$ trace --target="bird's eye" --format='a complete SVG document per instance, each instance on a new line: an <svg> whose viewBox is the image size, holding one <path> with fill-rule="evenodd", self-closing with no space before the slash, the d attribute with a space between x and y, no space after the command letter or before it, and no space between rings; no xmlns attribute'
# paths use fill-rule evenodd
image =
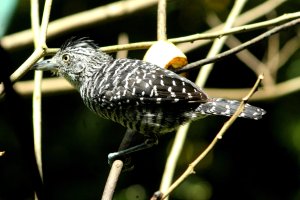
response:
<svg viewBox="0 0 300 200"><path fill-rule="evenodd" d="M62 60L66 63L68 63L70 59L70 56L68 54L64 54L63 56L62 54Z"/></svg>

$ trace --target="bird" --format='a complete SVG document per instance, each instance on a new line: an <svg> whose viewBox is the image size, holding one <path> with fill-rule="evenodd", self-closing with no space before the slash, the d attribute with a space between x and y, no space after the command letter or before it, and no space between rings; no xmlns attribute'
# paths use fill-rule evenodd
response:
<svg viewBox="0 0 300 200"><path fill-rule="evenodd" d="M111 56L99 50L98 45L92 40L88 38L81 38L77 39L71 38L64 43L55 55L51 58L34 64L32 68L36 70L51 71L64 78L79 91L84 104L92 111L103 118L111 120L131 130L141 134L149 138L156 138L167 133L175 131L180 126L188 122L197 120L212 115L232 116L240 104L238 100L231 100L220 98L211 98L199 87L194 83L186 78L179 75L172 71L160 67L154 64L142 60L125 58L115 59ZM263 109L246 103L244 108L239 117L257 120L261 118L267 112Z"/></svg>

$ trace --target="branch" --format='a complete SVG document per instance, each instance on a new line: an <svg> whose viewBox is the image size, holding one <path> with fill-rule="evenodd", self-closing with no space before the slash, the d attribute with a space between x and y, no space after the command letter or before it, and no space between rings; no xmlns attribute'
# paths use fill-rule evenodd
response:
<svg viewBox="0 0 300 200"><path fill-rule="evenodd" d="M34 151L37 166L41 180L43 181L42 158L42 148L41 143L42 145L41 138L42 135L41 128L41 83L43 75L42 71L36 71L34 75L34 83L33 102L33 129ZM31 0L31 24L33 31L34 40L34 44L35 48L40 47L44 52L47 47L46 44L46 38L47 28L49 20L52 2L52 0L46 0L44 7L42 22L41 28L40 30L39 23L39 5L37 0ZM34 198L36 199L38 198L37 191Z"/></svg>
<svg viewBox="0 0 300 200"><path fill-rule="evenodd" d="M245 12L239 16L236 20L235 26L240 26L246 24L248 24L253 21L261 17L265 16L265 14L272 11L286 1L287 0L274 0L270 1L266 1L253 8L252 9ZM181 51L188 52L193 51L193 50L198 48L208 43L210 41L205 40L201 40L191 43L179 44L178 47L183 50ZM211 32L218 31L223 29L224 25L225 24L219 24L221 25L215 27L208 32Z"/></svg>
<svg viewBox="0 0 300 200"><path fill-rule="evenodd" d="M120 33L118 37L118 44L128 44L129 42L129 38L127 33ZM126 50L122 50L124 51L118 51L116 54L116 58L127 58L128 54L128 51Z"/></svg>
<svg viewBox="0 0 300 200"><path fill-rule="evenodd" d="M268 87L268 86L272 86L275 84L275 80L273 78L267 65L265 64L253 55L248 49L244 49L244 50L236 54L235 56L246 65L253 71L255 72L257 76L262 73L263 75L264 73L264 78L262 82L262 85ZM222 23L219 19L216 14L212 13L207 18L206 20L208 25L212 27L216 26L216 25ZM231 35L226 41L226 45L231 49L242 44L234 35Z"/></svg>
<svg viewBox="0 0 300 200"><path fill-rule="evenodd" d="M245 104L254 93L257 89L260 83L263 78L263 75L260 75L257 80L253 87L247 95L243 98L241 103L238 108L234 114L223 126L212 141L208 146L189 166L186 170L170 187L167 191L163 193L163 195L161 199L164 199L177 187L190 175L195 173L194 169L213 148L220 139L222 139L223 135L234 122L238 117L243 110L245 106Z"/></svg>
<svg viewBox="0 0 300 200"><path fill-rule="evenodd" d="M253 96L252 100L259 101L263 101L275 99L285 96L292 93L299 92L300 90L300 77L296 77L296 78L291 79L275 85L267 90L260 90ZM221 88L223 89L208 89L204 90L209 94L209 96L215 97L220 96L224 98L238 99L242 97L249 89L225 89Z"/></svg>
<svg viewBox="0 0 300 200"><path fill-rule="evenodd" d="M14 83L20 79L29 71L31 66L38 61L41 57L45 56L45 52L44 49L40 48L36 48L34 51L26 61L10 76L11 82ZM2 93L2 89L0 92L1 93Z"/></svg>
<svg viewBox="0 0 300 200"><path fill-rule="evenodd" d="M114 197L113 196L118 179L123 167L123 162L120 160L115 160L112 165L108 178L106 182L106 183L103 194L101 199L104 200L110 200Z"/></svg>
<svg viewBox="0 0 300 200"><path fill-rule="evenodd" d="M46 0L45 2L43 14L41 26L39 37L39 46L40 46L44 49L46 49L47 48L46 43L46 39L48 27L50 14L52 4L52 0Z"/></svg>
<svg viewBox="0 0 300 200"><path fill-rule="evenodd" d="M286 29L294 26L300 23L300 19L296 19L294 20L286 23L276 27L246 42L241 45L229 50L219 54L217 56L200 60L189 64L182 68L173 70L177 73L185 72L192 69L196 69L206 64L215 62L224 58L230 55L236 54L237 53L247 48L248 48L256 43L261 41L270 36Z"/></svg>
<svg viewBox="0 0 300 200"><path fill-rule="evenodd" d="M273 60L273 58L272 57L269 63L270 67L271 65L271 69L270 69L272 74L275 75L277 72L290 58L300 47L299 38L299 32L298 35L297 35L289 40L290 41L285 42L284 46L281 49L278 53L280 55L275 55ZM274 62L276 62L278 61L280 63L274 64ZM300 29L298 27L298 33ZM278 58L279 56L279 60Z"/></svg>
<svg viewBox="0 0 300 200"><path fill-rule="evenodd" d="M159 0L158 2L157 19L157 39L160 40L167 40L166 22L166 0Z"/></svg>
<svg viewBox="0 0 300 200"><path fill-rule="evenodd" d="M34 75L34 89L32 99L32 109L33 129L34 151L37 166L41 180L43 181L42 159L41 133L41 86L42 74L44 74L40 71L36 71ZM34 47L38 47L39 44L38 41L40 29L39 14L39 4L37 0L31 0L31 25L33 32L34 38Z"/></svg>
<svg viewBox="0 0 300 200"><path fill-rule="evenodd" d="M231 28L232 28L233 25L235 21L240 13L246 2L245 0L237 0L239 1L235 1L235 3L225 23L224 28L225 31ZM206 81L213 67L213 64L209 64L202 67L196 80L196 84L201 87L204 87ZM219 39L214 41L212 46L207 56L207 58L213 57L217 55L221 50L227 38L227 36L223 37L222 37ZM185 68L184 66L183 68L179 68L181 69Z"/></svg>

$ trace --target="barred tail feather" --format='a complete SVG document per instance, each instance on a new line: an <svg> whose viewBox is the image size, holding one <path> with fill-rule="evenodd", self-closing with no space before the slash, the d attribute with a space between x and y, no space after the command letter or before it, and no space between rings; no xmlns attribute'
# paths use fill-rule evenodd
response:
<svg viewBox="0 0 300 200"><path fill-rule="evenodd" d="M215 115L232 116L240 105L240 102L235 100L228 100L220 98L213 98L208 102L200 105L196 110L198 112L204 115ZM246 104L244 109L242 113L238 116L240 117L258 120L262 118L262 117L266 112L265 110L251 105L250 104Z"/></svg>

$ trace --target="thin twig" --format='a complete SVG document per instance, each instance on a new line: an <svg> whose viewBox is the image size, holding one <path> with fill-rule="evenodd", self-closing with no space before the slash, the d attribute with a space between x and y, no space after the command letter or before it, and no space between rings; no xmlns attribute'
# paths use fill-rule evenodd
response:
<svg viewBox="0 0 300 200"><path fill-rule="evenodd" d="M35 84L33 95L33 129L34 149L38 170L42 181L43 181L42 158L42 146L41 135L42 137L41 128L41 84L43 73L41 72L35 72L34 80ZM31 3L31 25L33 30L34 40L34 44L36 48L39 47L44 50L46 49L46 38L47 28L49 20L52 2L52 0L46 0L44 7L41 29L39 29L39 8L38 1L32 0ZM35 193L35 199L38 199L38 195Z"/></svg>
<svg viewBox="0 0 300 200"><path fill-rule="evenodd" d="M42 135L41 130L41 83L43 75L42 71L35 71L34 81L35 83L33 95L33 118L34 144L35 154L40 175L43 181L42 158L42 148L41 143L42 143L41 139ZM32 0L31 2L32 10L31 19L32 29L34 30L35 46L43 49L47 48L46 44L46 40L47 28L49 20L52 2L52 0L46 0L44 7L43 16L42 21L41 28L39 28L39 22L38 1Z"/></svg>
<svg viewBox="0 0 300 200"><path fill-rule="evenodd" d="M278 53L278 55L274 55L274 60L272 57L271 60L269 62L271 73L272 74L274 78L276 78L278 70L281 68L300 47L299 38L299 34L297 35L286 42L285 43ZM273 62L278 62L278 64L274 64ZM299 27L298 29L300 30ZM276 59L279 58L278 60ZM279 59L279 63L278 61Z"/></svg>
<svg viewBox="0 0 300 200"><path fill-rule="evenodd" d="M41 82L43 74L42 71L36 71L34 75L34 88L32 100L33 105L32 106L33 111L32 115L33 119L33 131L34 147L34 151L37 165L42 182L43 180L42 159L41 132ZM38 42L40 29L39 10L39 5L38 0L31 0L31 26L33 31L34 37L34 46L37 47L39 43Z"/></svg>
<svg viewBox="0 0 300 200"><path fill-rule="evenodd" d="M10 76L11 82L14 83L17 81L27 73L32 65L36 62L42 57L46 54L46 50L47 48L45 43L48 24L49 20L50 10L52 2L47 0L45 3L44 11L43 16L41 29L40 40L39 42L43 44L36 48L29 58Z"/></svg>
<svg viewBox="0 0 300 200"><path fill-rule="evenodd" d="M14 83L20 79L29 71L31 66L35 63L42 57L46 54L45 53L44 49L40 48L36 48L34 51L26 61L10 76L11 82ZM0 93L2 92L1 90Z"/></svg>
<svg viewBox="0 0 300 200"><path fill-rule="evenodd" d="M248 49L244 49L244 50L236 54L236 58L237 57L246 65L252 70L256 73L257 76L262 73L264 74L264 78L262 82L263 87L264 86L273 86L275 83L275 81L271 75L270 71L266 65L261 61L254 56ZM238 46L242 44L234 35L231 35L226 41L226 45L231 49ZM221 23L221 22L216 14L212 13L206 20L208 24L212 27L216 26L216 25Z"/></svg>
<svg viewBox="0 0 300 200"><path fill-rule="evenodd" d="M128 44L129 42L129 38L127 33L120 33L118 37L118 44ZM127 58L128 52L128 50L124 50L122 51L118 51L116 55L116 58Z"/></svg>
<svg viewBox="0 0 300 200"><path fill-rule="evenodd" d="M263 75L260 75L257 80L253 87L247 95L243 98L241 103L238 108L234 114L223 126L212 141L208 146L189 166L186 170L170 187L167 191L163 193L162 199L164 199L190 175L195 173L194 168L198 165L201 160L206 157L206 156L213 148L220 139L222 139L223 135L234 122L238 117L243 110L245 105L245 104L254 93L257 89L260 83L263 78Z"/></svg>
<svg viewBox="0 0 300 200"><path fill-rule="evenodd" d="M106 183L103 194L101 199L104 200L110 200L114 197L113 196L118 179L119 176L122 170L123 166L123 162L120 160L115 160L112 165L108 178L106 182Z"/></svg>
<svg viewBox="0 0 300 200"><path fill-rule="evenodd" d="M237 27L243 25L248 24L253 21L261 17L265 16L265 14L272 11L286 1L287 0L273 0L271 1L266 1L251 9L245 12L239 16L236 20L235 26ZM189 52L194 50L208 43L210 41L204 40L199 40L192 43L187 43L179 44L178 47L179 48L184 52ZM215 28L209 30L209 32L212 32L221 30L224 28L224 24L220 24L219 26L213 27Z"/></svg>
<svg viewBox="0 0 300 200"><path fill-rule="evenodd" d="M275 34L268 38L268 45L266 54L265 59L267 61L265 61L268 71L268 72L271 76L272 72L271 74L272 71L275 72L271 69L278 69L279 67L278 68L280 61L280 53L279 55L280 49L280 36L279 34Z"/></svg>
<svg viewBox="0 0 300 200"><path fill-rule="evenodd" d="M45 2L43 14L42 19L40 32L39 37L39 47L40 45L43 49L47 48L46 43L46 39L49 21L50 13L51 12L52 0L46 0Z"/></svg>
<svg viewBox="0 0 300 200"><path fill-rule="evenodd" d="M251 100L259 101L263 101L275 99L300 91L300 77L296 77L296 78L291 79L275 85L269 89L265 90L261 90L257 91ZM206 91L210 96L214 96L215 97L220 96L224 98L238 99L242 97L249 89L220 89L214 89L210 88L212 89L206 89Z"/></svg>
<svg viewBox="0 0 300 200"><path fill-rule="evenodd" d="M167 40L166 21L166 4L167 4L166 0L158 0L157 18L157 39L160 40Z"/></svg>
<svg viewBox="0 0 300 200"><path fill-rule="evenodd" d="M227 30L217 30L212 32L211 30L212 30L217 28L213 28L206 33L193 34L193 35L169 39L170 42L179 43L188 42L192 42L198 40L203 40L205 39L209 40L222 37L222 36L243 33L255 30L264 28L278 25L291 20L296 19L300 17L300 12L296 12L294 13L288 13L276 18L264 21L246 25L234 27ZM215 26L217 27L224 26L224 24L219 24L221 25Z"/></svg>
<svg viewBox="0 0 300 200"><path fill-rule="evenodd" d="M233 7L226 21L224 26L224 30L227 30L231 28L234 24L234 23L241 11L247 1L245 0L237 0L233 6ZM206 81L213 67L213 64L211 63L202 67L196 80L196 84L201 87L204 87ZM227 36L226 36L224 37L223 37L214 41L212 46L207 56L207 58L213 57L217 55L221 50L227 38Z"/></svg>
<svg viewBox="0 0 300 200"><path fill-rule="evenodd" d="M217 56L200 60L189 64L182 68L173 70L177 73L185 72L186 71L199 68L204 65L210 63L215 62L224 58L230 55L236 54L236 53L241 51L249 47L254 44L263 40L266 38L270 37L270 36L286 29L294 26L300 23L300 19L296 19L294 20L286 23L276 27L268 31L267 31L260 35L246 42L239 46L219 54Z"/></svg>

